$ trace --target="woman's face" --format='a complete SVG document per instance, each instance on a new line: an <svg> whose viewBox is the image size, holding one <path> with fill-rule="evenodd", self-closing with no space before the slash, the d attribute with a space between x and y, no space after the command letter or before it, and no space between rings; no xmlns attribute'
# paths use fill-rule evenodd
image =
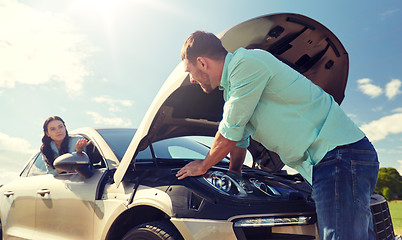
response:
<svg viewBox="0 0 402 240"><path fill-rule="evenodd" d="M66 129L62 121L58 120L54 120L48 123L46 135L56 142L61 142L66 136Z"/></svg>

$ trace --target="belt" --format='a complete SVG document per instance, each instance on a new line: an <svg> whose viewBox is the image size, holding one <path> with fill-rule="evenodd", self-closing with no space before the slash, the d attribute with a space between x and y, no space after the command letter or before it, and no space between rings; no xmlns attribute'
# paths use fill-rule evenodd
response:
<svg viewBox="0 0 402 240"><path fill-rule="evenodd" d="M348 145L341 145L339 146L338 146L334 149L341 149L347 146Z"/></svg>

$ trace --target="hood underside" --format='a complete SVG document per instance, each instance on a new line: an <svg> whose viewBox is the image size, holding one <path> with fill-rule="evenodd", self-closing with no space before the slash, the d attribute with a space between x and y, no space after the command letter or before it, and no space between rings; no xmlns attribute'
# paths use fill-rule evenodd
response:
<svg viewBox="0 0 402 240"><path fill-rule="evenodd" d="M348 54L336 36L321 24L314 20L301 15L284 13L264 16L250 20L235 26L219 34L225 48L231 53L241 47L252 49L262 49L271 53L276 57L304 75L331 95L339 105L343 101L348 72ZM190 84L188 75L183 81L181 86L168 97L156 116L152 130L148 136L152 138L151 142L164 138L187 135L194 135L215 136L218 124L222 117L223 106L224 102L221 91L217 89L209 94L205 94L198 85ZM265 159L269 157L279 159L275 153L267 151L259 144L253 141L249 149L254 157L258 157L257 163L264 165L271 170L276 170L283 167L283 163L273 164Z"/></svg>
<svg viewBox="0 0 402 240"><path fill-rule="evenodd" d="M333 96L338 105L342 102L347 81L348 71L348 55L342 44L334 34L320 23L303 15L288 13L282 13L263 16L246 21L228 29L218 35L224 46L231 53L241 47L249 49L262 49L267 51L302 74ZM215 136L218 124L222 117L224 101L221 91L217 89L209 94L205 94L198 85L191 84L188 75L184 71L182 63L180 63L169 77L154 100L131 143L127 152L122 161L123 169L117 169L124 172L135 153L143 149L151 143L160 140L173 137L194 135L199 136ZM256 142L252 141L249 149L253 156L257 167L263 168L274 171L280 170L284 165L275 153L269 151Z"/></svg>

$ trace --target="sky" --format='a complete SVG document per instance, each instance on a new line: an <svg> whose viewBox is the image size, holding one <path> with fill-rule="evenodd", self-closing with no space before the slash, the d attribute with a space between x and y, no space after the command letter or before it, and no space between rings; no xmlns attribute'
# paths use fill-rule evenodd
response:
<svg viewBox="0 0 402 240"><path fill-rule="evenodd" d="M289 12L301 14L317 20L331 30L341 41L349 54L349 76L342 108L367 135L377 150L381 167L394 167L402 174L402 85L402 0L331 1L313 0L255 0L251 1L217 0L192 1L182 0L0 0L0 171L0 184L6 183L19 174L25 164L33 154L39 151L43 134L42 126L47 117L57 115L64 119L68 130L84 127L137 127L159 89L180 60L180 49L187 37L196 30L203 30L217 34L230 27L252 18L268 14Z"/></svg>

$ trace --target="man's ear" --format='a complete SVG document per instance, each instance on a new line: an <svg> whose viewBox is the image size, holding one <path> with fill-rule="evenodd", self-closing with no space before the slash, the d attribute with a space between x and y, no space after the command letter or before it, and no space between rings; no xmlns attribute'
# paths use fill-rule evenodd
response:
<svg viewBox="0 0 402 240"><path fill-rule="evenodd" d="M207 66L207 59L204 57L197 57L196 62L197 60L197 65L198 65L200 69L206 70Z"/></svg>

